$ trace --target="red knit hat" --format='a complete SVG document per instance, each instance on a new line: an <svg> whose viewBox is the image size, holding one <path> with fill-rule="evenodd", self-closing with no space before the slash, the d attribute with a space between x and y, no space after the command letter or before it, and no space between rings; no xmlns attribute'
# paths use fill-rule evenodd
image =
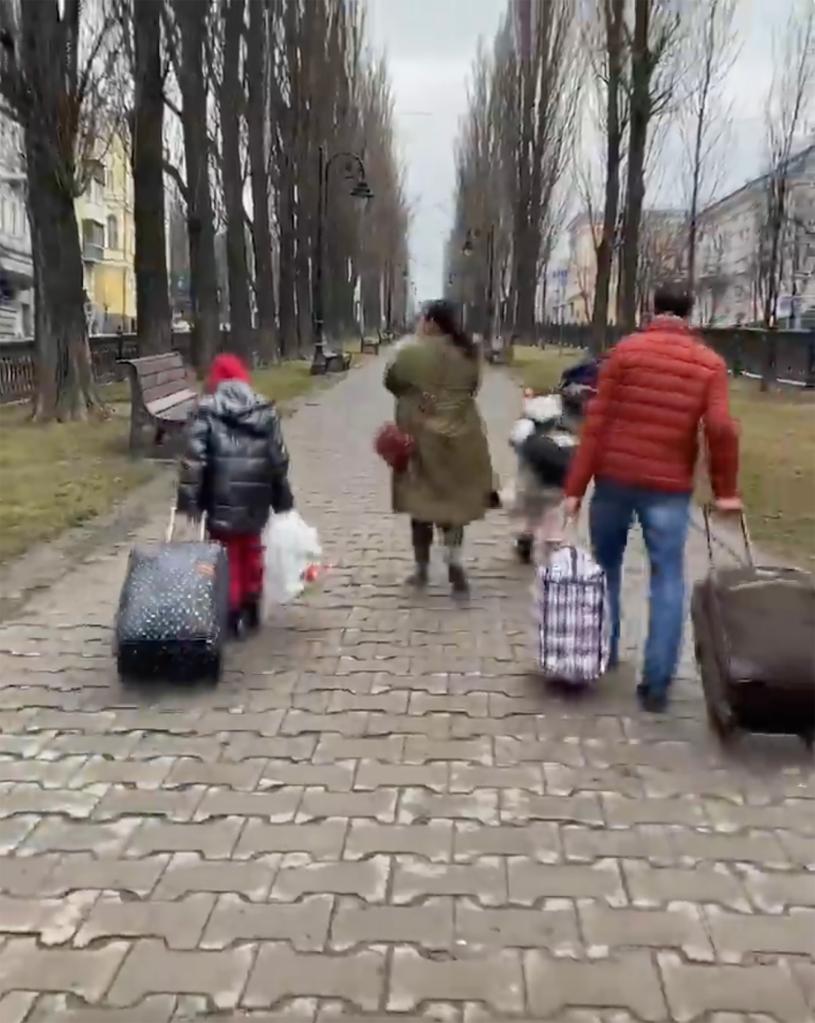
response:
<svg viewBox="0 0 815 1023"><path fill-rule="evenodd" d="M250 383L250 373L243 361L236 355L229 353L219 354L214 360L209 371L206 386L207 393L213 393L221 383L231 380L237 380Z"/></svg>

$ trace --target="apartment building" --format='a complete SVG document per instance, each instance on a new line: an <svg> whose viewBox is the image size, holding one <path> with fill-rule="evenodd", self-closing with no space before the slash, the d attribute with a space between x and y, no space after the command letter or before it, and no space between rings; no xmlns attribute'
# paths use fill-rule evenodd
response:
<svg viewBox="0 0 815 1023"><path fill-rule="evenodd" d="M25 199L25 177L22 160L20 131L17 125L6 116L0 115L0 341L33 336L33 273L30 232Z"/></svg>
<svg viewBox="0 0 815 1023"><path fill-rule="evenodd" d="M91 333L113 333L120 329L128 333L135 328L136 307L134 262L135 256L135 231L132 175L127 144L116 135L106 150L92 165L87 190L76 200L76 213L82 253L86 299L86 314Z"/></svg>
<svg viewBox="0 0 815 1023"><path fill-rule="evenodd" d="M762 322L764 313L767 235L767 176L760 176L707 207L700 215L697 260L697 317L701 323L719 326ZM815 318L815 144L794 155L789 165L786 220L782 234L779 266L781 287L776 315L779 325L798 326Z"/></svg>
<svg viewBox="0 0 815 1023"><path fill-rule="evenodd" d="M554 259L548 273L544 314L549 322L581 324L591 322L596 290L596 244L601 228L599 222L593 225L587 213L582 213L573 218L561 243L559 257ZM647 313L654 288L660 281L679 279L685 273L686 231L686 217L682 211L651 208L643 212L640 241L640 256L637 285L639 317ZM609 307L609 322L615 322L618 287L616 260L610 284Z"/></svg>

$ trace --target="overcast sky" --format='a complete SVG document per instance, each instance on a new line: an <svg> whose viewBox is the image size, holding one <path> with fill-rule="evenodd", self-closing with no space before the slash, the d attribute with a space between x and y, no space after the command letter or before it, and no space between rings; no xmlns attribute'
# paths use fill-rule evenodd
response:
<svg viewBox="0 0 815 1023"><path fill-rule="evenodd" d="M398 145L406 169L407 191L414 213L411 237L412 274L419 300L437 296L442 291L443 247L451 224L454 187L453 145L460 119L467 107L467 83L479 36L491 43L506 6L506 0L367 0L369 40L376 51L386 51L395 100ZM763 102L772 74L772 40L774 29L782 27L795 0L741 0L738 16L738 30L741 48L727 85L735 116L732 139L722 163L722 187L735 188L760 171L764 151ZM669 145L658 188L649 198L652 203L680 202L678 182L674 177L678 161L675 145Z"/></svg>

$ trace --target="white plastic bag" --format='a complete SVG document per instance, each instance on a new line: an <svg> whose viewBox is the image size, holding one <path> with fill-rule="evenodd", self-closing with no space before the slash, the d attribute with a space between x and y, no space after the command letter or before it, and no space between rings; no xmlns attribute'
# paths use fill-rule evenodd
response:
<svg viewBox="0 0 815 1023"><path fill-rule="evenodd" d="M265 574L263 601L264 616L268 616L273 606L291 602L303 593L307 583L306 575L309 568L319 564L322 554L317 530L307 524L296 510L277 515L271 515L263 534Z"/></svg>

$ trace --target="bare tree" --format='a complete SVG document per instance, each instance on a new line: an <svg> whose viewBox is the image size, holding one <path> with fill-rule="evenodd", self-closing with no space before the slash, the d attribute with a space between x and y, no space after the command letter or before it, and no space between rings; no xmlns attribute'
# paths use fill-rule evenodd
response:
<svg viewBox="0 0 815 1023"><path fill-rule="evenodd" d="M221 166L226 223L226 243L230 320L230 345L236 351L247 357L252 347L251 331L252 325L249 292L249 274L246 247L246 216L243 193L242 152L242 118L244 103L241 62L244 33L245 0L224 0L221 7L224 33L220 80L218 84L218 101L221 141Z"/></svg>
<svg viewBox="0 0 815 1023"><path fill-rule="evenodd" d="M249 5L249 20L246 41L246 104L247 138L252 200L252 227L257 315L258 349L261 355L268 359L277 355L276 307L273 256L273 243L270 215L270 162L271 149L270 132L267 128L269 112L269 82L271 71L268 4L253 0Z"/></svg>
<svg viewBox="0 0 815 1023"><path fill-rule="evenodd" d="M132 66L134 95L131 119L131 163L134 191L136 307L140 354L146 355L170 351L171 345L171 320L166 253L164 169L164 72L161 56L161 13L164 0L132 0L124 15L132 27Z"/></svg>
<svg viewBox="0 0 815 1023"><path fill-rule="evenodd" d="M487 218L494 230L493 269L501 294L501 311L506 313L518 334L533 337L539 276L550 255L557 187L568 164L579 101L582 77L577 10L574 0L553 0L545 4L533 4L528 0L508 0L506 16L496 36L492 60L488 63L483 52L477 56L469 111L462 126L458 147L458 185L454 231L459 247L468 227ZM468 273L467 291L482 294L487 273L483 255Z"/></svg>
<svg viewBox="0 0 815 1023"><path fill-rule="evenodd" d="M621 249L619 309L622 325L629 329L635 326L637 307L637 286L641 223L644 204L646 162L648 151L649 129L654 118L665 112L672 98L675 81L675 69L671 58L675 55L680 38L680 19L672 0L634 0L634 25L630 34L629 139L627 159L627 175Z"/></svg>
<svg viewBox="0 0 815 1023"><path fill-rule="evenodd" d="M690 167L690 197L688 213L688 240L687 275L690 288L695 287L699 208L710 197L715 186L713 162L729 121L728 110L722 106L721 86L737 54L734 20L739 0L707 0L707 4L696 7L692 15L689 72L690 99L688 109L686 140Z"/></svg>
<svg viewBox="0 0 815 1023"><path fill-rule="evenodd" d="M174 166L168 167L186 203L190 261L190 289L194 320L193 361L198 371L203 373L219 347L219 315L217 273L215 255L215 232L210 170L211 145L208 128L208 86L205 47L207 40L209 9L208 3L173 0L171 12L167 7L168 47L181 95L186 181Z"/></svg>
<svg viewBox="0 0 815 1023"><path fill-rule="evenodd" d="M593 70L605 93L605 106L603 124L605 139L605 172L602 225L596 245L597 272L591 321L593 349L598 352L605 348L609 311L610 289L619 211L621 171L625 125L623 112L626 53L624 28L625 0L596 0L601 15L601 59L595 62Z"/></svg>
<svg viewBox="0 0 815 1023"><path fill-rule="evenodd" d="M557 0L535 7L526 0L516 0L510 6L519 42L515 60L514 90L519 112L519 132L514 149L515 189L513 208L513 241L514 317L515 331L522 336L533 336L536 278L543 231L543 222L555 189L564 171L569 153L569 137L574 128L582 80L576 7L572 0Z"/></svg>
<svg viewBox="0 0 815 1023"><path fill-rule="evenodd" d="M41 0L19 4L6 0L0 3L0 92L12 116L21 126L24 140L35 293L35 347L38 374L33 414L40 420L84 419L90 411L102 412L104 407L95 387L83 303L83 266L74 201L87 187L94 162L103 156L116 124L118 81L114 73L116 18L106 4L98 6L95 19L80 19L80 0Z"/></svg>
<svg viewBox="0 0 815 1023"><path fill-rule="evenodd" d="M799 0L792 10L780 48L780 57L767 99L765 115L770 168L766 179L766 219L765 246L762 261L766 269L766 287L763 312L765 325L775 326L781 279L781 265L784 234L787 227L791 169L794 149L811 107L815 85L815 6L811 0Z"/></svg>

